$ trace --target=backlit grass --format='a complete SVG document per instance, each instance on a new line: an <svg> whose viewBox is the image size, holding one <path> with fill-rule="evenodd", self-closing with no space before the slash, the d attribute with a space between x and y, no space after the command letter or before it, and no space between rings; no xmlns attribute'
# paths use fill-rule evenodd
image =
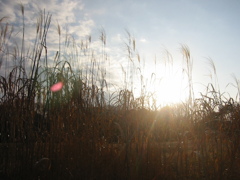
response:
<svg viewBox="0 0 240 180"><path fill-rule="evenodd" d="M188 99L184 102L159 108L156 103L157 99L155 95L146 91L141 69L134 60L141 63L141 58L137 52L134 38L128 33L127 53L129 62L127 68L122 66L123 83L122 87L114 83L113 79L107 77L110 65L106 52L106 35L103 30L100 34L100 54L93 52L91 48L92 40L90 36L78 43L68 35L64 47L59 43L58 52L48 52L48 31L51 20L51 15L42 13L37 22L36 38L31 50L26 51L25 42L26 34L23 29L21 49L11 43L12 27L8 24L6 18L0 19L1 26L0 33L0 59L1 67L13 66L1 70L3 74L0 79L0 175L14 179L238 179L240 175L239 133L240 127L240 111L239 102L231 98L225 98L218 88L218 82L206 85L206 92L202 93L201 98L194 99L192 73L192 62L189 49L185 44L181 47L185 62L185 69L188 81ZM134 76L138 76L141 80L140 96L136 97L133 91ZM60 82L64 85L57 91L51 89L52 85ZM56 33L61 37L60 25ZM234 76L237 88L239 80ZM216 72L215 67L211 60L214 72ZM24 18L24 10L22 6L22 13Z"/></svg>

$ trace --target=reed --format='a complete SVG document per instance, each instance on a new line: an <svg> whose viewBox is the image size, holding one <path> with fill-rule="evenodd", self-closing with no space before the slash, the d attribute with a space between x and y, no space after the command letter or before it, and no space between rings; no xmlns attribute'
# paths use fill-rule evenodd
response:
<svg viewBox="0 0 240 180"><path fill-rule="evenodd" d="M127 66L122 65L123 87L116 86L111 80L109 72L111 62L106 52L107 40L105 30L100 31L100 53L96 53L92 46L93 41L91 35L79 42L66 34L65 42L61 45L62 31L59 24L56 32L59 37L59 44L58 51L53 53L48 51L47 42L52 15L41 12L37 21L36 38L31 50L26 51L25 38L24 7L20 6L23 17L23 31L21 45L12 47L11 40L12 28L7 22L6 18L0 19L0 65L2 73L0 80L0 176L7 176L13 179L133 179L238 179L240 166L239 153L239 134L240 130L239 121L239 101L232 98L226 98L220 91L217 80L206 85L206 92L201 94L200 98L194 98L192 77L193 65L189 48L185 45L181 46L184 61L183 68L188 80L189 96L186 102L159 108L156 104L157 99L154 92L149 93L146 89L147 83L144 79L145 63L137 51L137 43L127 30L126 48ZM55 92L50 91L50 86L61 81L63 85L62 90ZM155 59L155 69L152 73L150 81L153 86L157 81L157 64ZM134 90L136 78L140 83L140 96L136 97ZM209 61L217 78L216 69L212 60ZM235 83L239 90L238 79L234 76ZM2 69L12 63L12 69ZM170 67L173 62L169 58Z"/></svg>

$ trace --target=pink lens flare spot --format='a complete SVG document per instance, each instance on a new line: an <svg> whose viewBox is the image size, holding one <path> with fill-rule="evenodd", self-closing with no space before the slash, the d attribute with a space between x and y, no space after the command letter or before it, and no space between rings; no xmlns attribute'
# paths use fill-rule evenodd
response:
<svg viewBox="0 0 240 180"><path fill-rule="evenodd" d="M59 82L51 86L50 90L53 92L56 92L62 89L63 85L63 82Z"/></svg>

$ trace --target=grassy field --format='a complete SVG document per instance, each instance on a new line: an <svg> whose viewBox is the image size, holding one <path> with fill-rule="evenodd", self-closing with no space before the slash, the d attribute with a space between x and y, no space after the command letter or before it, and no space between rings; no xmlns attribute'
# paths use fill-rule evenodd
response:
<svg viewBox="0 0 240 180"><path fill-rule="evenodd" d="M103 30L100 34L102 53L95 57L90 48L91 42L90 36L81 42L78 47L71 38L66 38L66 49L71 50L65 57L61 45L53 57L47 47L47 34L51 19L50 15L42 13L37 22L36 38L31 50L25 50L24 44L26 35L23 28L22 43L18 46L11 43L12 28L7 22L6 18L0 19L1 26L0 33L0 66L13 63L12 69L0 69L4 74L0 78L0 179L112 179L232 179L240 179L240 145L239 141L240 125L240 103L232 98L225 98L216 85L210 84L206 86L207 91L199 98L195 99L193 94L192 71L192 64L190 60L190 52L187 46L181 46L187 66L187 71L189 97L186 102L159 108L154 103L156 99L142 90L140 97L136 98L132 90L131 79L125 76L123 88L109 91L112 82L107 80L108 63L105 62L106 56L104 49L106 45L106 36ZM133 62L132 55L135 50L135 41L129 33L129 42L127 46L129 61ZM76 62L84 61L80 57L89 60L84 69L74 69ZM50 91L50 87L57 82L63 82L63 87L60 91L54 92ZM130 70L122 68L123 76ZM57 33L61 36L61 30L59 25ZM141 61L140 56L136 54L137 61ZM238 81L235 77L236 84L239 88ZM216 71L213 62L212 67Z"/></svg>

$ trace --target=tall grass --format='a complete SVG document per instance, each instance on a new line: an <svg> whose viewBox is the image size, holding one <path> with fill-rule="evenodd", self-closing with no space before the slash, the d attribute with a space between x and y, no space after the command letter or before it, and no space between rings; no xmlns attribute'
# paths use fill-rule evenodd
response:
<svg viewBox="0 0 240 180"><path fill-rule="evenodd" d="M26 51L25 40L25 29L23 28L22 40L20 48L11 44L12 27L7 23L5 18L0 19L1 27L0 50L1 64L5 67L13 61L13 68L6 70L0 78L0 131L0 170L1 176L8 176L14 179L238 179L240 166L239 151L239 103L231 98L226 99L217 86L218 82L206 86L206 92L201 94L201 98L194 99L192 74L193 66L189 48L185 45L181 46L185 64L183 68L188 78L189 96L188 101L163 108L157 108L155 95L146 91L144 79L144 69L141 65L142 60L136 49L136 41L128 31L126 44L128 64L126 68L122 66L124 86L112 92L113 84L108 74L111 63L106 52L106 34L103 30L100 34L101 49L100 56L91 48L92 37L88 36L78 44L70 35L66 35L64 47L61 43L62 31L59 24L57 30L59 38L59 47L55 55L51 56L47 46L48 40L47 36L51 21L51 15L42 12L37 21L35 41L32 50ZM136 98L134 92L134 82L136 78L140 78L141 90L140 97ZM57 92L50 92L50 86L58 82L63 82L63 88ZM152 85L156 82L156 69L151 76ZM23 24L24 28L24 7L22 6ZM210 61L214 70L216 72L214 64ZM238 87L238 79L234 78ZM45 168L41 162L47 164Z"/></svg>

